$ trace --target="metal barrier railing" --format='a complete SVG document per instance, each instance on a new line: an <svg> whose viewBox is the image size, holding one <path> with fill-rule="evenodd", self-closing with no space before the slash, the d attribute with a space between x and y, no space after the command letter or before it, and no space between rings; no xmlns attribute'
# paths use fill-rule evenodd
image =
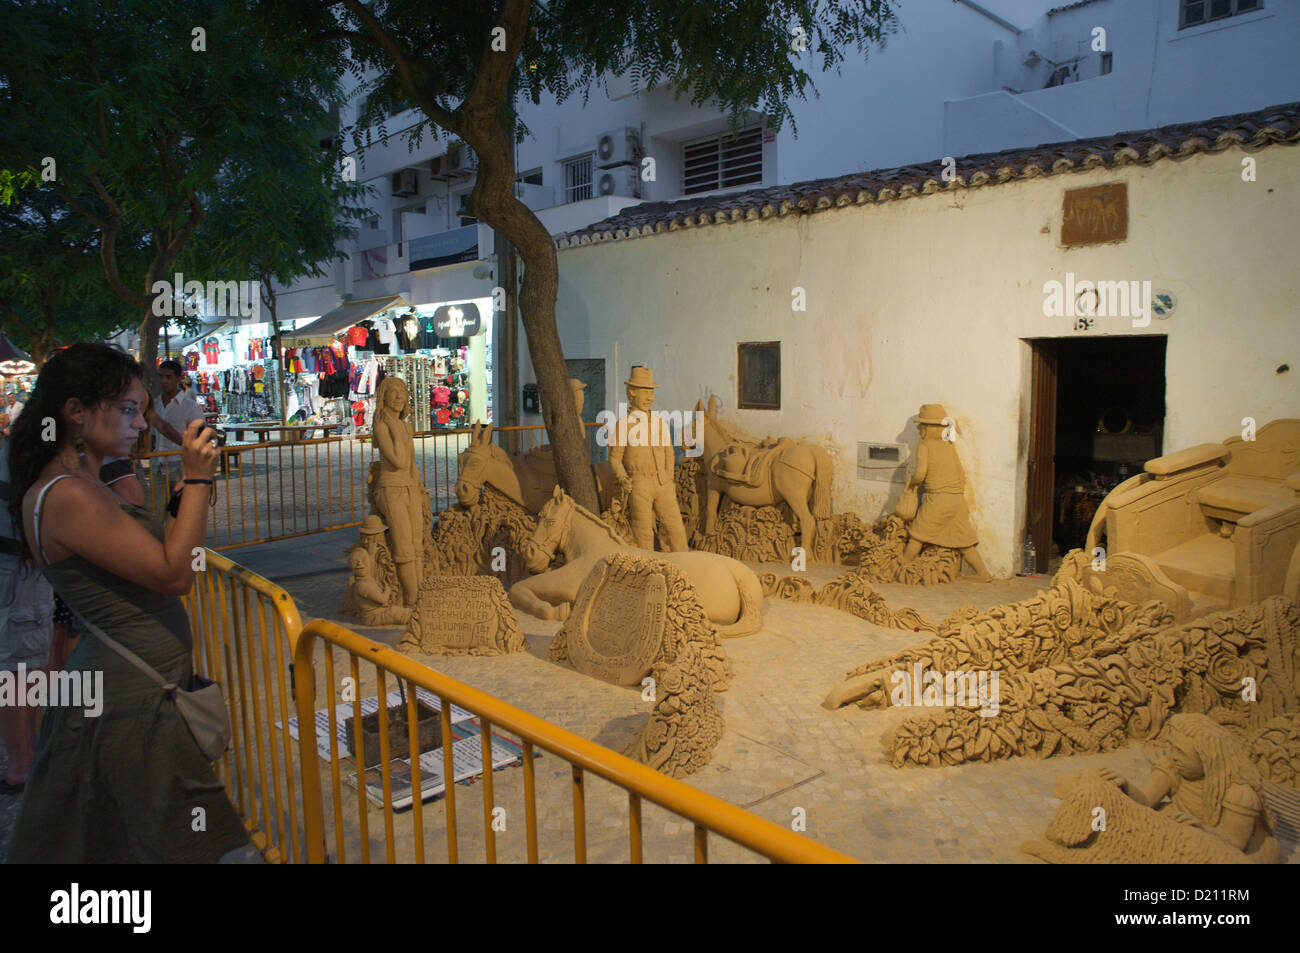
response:
<svg viewBox="0 0 1300 953"><path fill-rule="evenodd" d="M301 825L305 812L296 747L289 733L289 719L294 715L292 657L301 628L298 608L285 590L215 552L204 550L202 571L196 572L194 586L184 600L191 621L195 670L222 685L234 732L232 745L215 767L252 840L268 863L301 859Z"/></svg>
<svg viewBox="0 0 1300 953"><path fill-rule="evenodd" d="M221 451L216 504L209 518L207 545L214 550L230 549L360 525L368 510L367 475L377 453L368 435L224 445ZM469 446L472 430L462 429L417 433L414 440L422 479L429 492L434 513L456 504L454 487L459 474L458 455ZM140 454L138 472L149 509L160 514L172 490L166 477L168 461L179 461L179 450ZM544 441L545 427L532 425L494 429L493 439L508 452L526 452ZM595 435L596 424L587 424L587 444L592 462L601 458Z"/></svg>
<svg viewBox="0 0 1300 953"><path fill-rule="evenodd" d="M498 833L508 830L492 770L495 731L506 731L519 739L525 825L523 851L513 837L510 845L531 864L539 861L538 773L534 761L538 748L567 762L571 771L558 782L569 789L572 806L573 859L580 864L588 860L587 810L597 792L587 790L587 774L602 778L626 794L628 848L632 864L643 860L643 801L685 819L692 826L694 861L708 863L710 832L776 862L854 863L849 857L676 780L449 677L332 622L317 619L303 628L294 650L298 725L315 726L317 695L327 697L329 756L323 765L315 732L305 728L300 736L306 859L310 863L345 862L357 853L365 864L380 847L373 843L363 769L357 768L355 810L342 790L336 693L343 684L335 665L335 648L345 652L353 718L360 724L362 693L388 698L387 676L394 676L406 700L407 751L419 752L417 686L438 699L441 723L444 825L432 832L445 837L448 861L459 862L458 798L472 795L457 789L453 749L453 705L476 717L482 755L481 811L483 859L492 864L498 859ZM420 757L409 757L409 777L399 779L415 793L409 810L410 836L400 840L397 835L388 705L378 703L379 768L384 860L425 862L426 848ZM364 734L354 732L356 764L366 764ZM362 669L362 659L374 668L372 681ZM550 814L544 817L548 830L557 826ZM329 823L325 812L328 786Z"/></svg>

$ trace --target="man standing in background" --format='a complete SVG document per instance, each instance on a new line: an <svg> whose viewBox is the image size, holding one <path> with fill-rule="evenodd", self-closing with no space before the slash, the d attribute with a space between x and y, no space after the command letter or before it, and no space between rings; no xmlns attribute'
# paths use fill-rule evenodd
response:
<svg viewBox="0 0 1300 953"><path fill-rule="evenodd" d="M155 449L159 451L179 451L183 434L193 419L204 420L204 413L194 398L181 389L182 368L178 361L169 359L162 362L159 367L162 396L155 408L151 426L159 433ZM166 480L164 492L154 494L155 502L165 503L171 491L181 479L180 454L154 458L153 472L156 480Z"/></svg>

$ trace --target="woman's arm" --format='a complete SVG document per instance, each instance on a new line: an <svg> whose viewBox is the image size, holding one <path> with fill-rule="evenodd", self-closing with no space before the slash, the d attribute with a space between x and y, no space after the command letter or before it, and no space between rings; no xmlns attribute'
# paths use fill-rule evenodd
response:
<svg viewBox="0 0 1300 953"><path fill-rule="evenodd" d="M52 560L57 561L73 553L122 578L157 592L182 595L192 587L194 550L203 546L210 490L208 484L185 484L177 516L168 528L162 544L151 533L117 506L112 497L97 487L79 480L60 480L48 491L42 510L40 538ZM195 477L211 479L217 457L211 432L196 421L186 429L182 453L187 471Z"/></svg>
<svg viewBox="0 0 1300 953"><path fill-rule="evenodd" d="M908 488L919 487L922 485L928 469L928 451L923 440L918 447L916 457L916 466L912 476L909 480L908 484Z"/></svg>

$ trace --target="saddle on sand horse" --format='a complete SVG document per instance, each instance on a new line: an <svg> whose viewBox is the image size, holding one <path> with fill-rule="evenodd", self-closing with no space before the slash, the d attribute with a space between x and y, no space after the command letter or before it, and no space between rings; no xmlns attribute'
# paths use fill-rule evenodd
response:
<svg viewBox="0 0 1300 953"><path fill-rule="evenodd" d="M723 481L757 488L766 483L771 465L781 450L794 445L793 438L767 438L757 445L740 442L734 442L716 456L710 468L712 473Z"/></svg>

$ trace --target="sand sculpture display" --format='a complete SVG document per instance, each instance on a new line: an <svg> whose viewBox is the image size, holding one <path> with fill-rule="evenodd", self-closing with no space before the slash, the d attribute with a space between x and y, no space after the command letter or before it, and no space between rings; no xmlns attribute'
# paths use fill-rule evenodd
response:
<svg viewBox="0 0 1300 953"><path fill-rule="evenodd" d="M524 651L524 637L500 579L487 576L433 575L426 579L417 607L410 613L407 631L396 647L409 654L494 656Z"/></svg>
<svg viewBox="0 0 1300 953"><path fill-rule="evenodd" d="M523 549L529 569L540 574L513 584L509 591L511 604L542 619L567 619L581 586L599 559L619 551L639 552L622 542L613 530L557 487L552 497L539 514L537 531ZM740 562L713 554L696 552L675 552L657 554L682 570L699 593L705 612L724 638L750 635L761 627L763 593L756 574ZM546 571L557 552L563 555L566 563L558 569Z"/></svg>
<svg viewBox="0 0 1300 953"><path fill-rule="evenodd" d="M730 665L720 645L717 628L709 617L701 593L685 569L668 555L631 550L608 553L593 562L581 586L574 609L551 642L548 656L554 661L568 661L579 672L619 685L638 685L656 666L675 663L686 646L695 646L712 692L725 690L731 679Z"/></svg>
<svg viewBox="0 0 1300 953"><path fill-rule="evenodd" d="M1170 608L1176 622L1183 622L1191 615L1191 605L1186 589L1170 580L1150 557L1134 553L1121 553L1110 555L1103 561L1097 557L1091 557L1081 550L1074 550L1067 554L1058 570L1056 579L1071 578L1095 592L1106 592L1126 602L1141 604L1151 601L1160 601Z"/></svg>
<svg viewBox="0 0 1300 953"><path fill-rule="evenodd" d="M866 577L856 572L849 572L818 589L805 577L797 575L779 576L775 573L762 573L759 577L765 596L796 602L807 602L841 610L884 627L916 631L934 631L939 627L911 607L890 611L883 596L874 590Z"/></svg>
<svg viewBox="0 0 1300 953"><path fill-rule="evenodd" d="M959 550L979 581L991 581L991 577L977 549L978 541L964 496L965 474L953 442L944 437L952 421L942 404L922 404L916 423L921 437L915 457L915 467L905 489L904 498L919 490L919 501L915 515L908 524L909 538L900 563L905 566L915 561L924 543Z"/></svg>
<svg viewBox="0 0 1300 953"><path fill-rule="evenodd" d="M372 514L366 518L361 528L361 542L348 549L348 565L352 572L345 592L342 613L368 626L388 626L406 624L412 609L400 604L400 592L396 568L384 542L386 529L380 520Z"/></svg>
<svg viewBox="0 0 1300 953"><path fill-rule="evenodd" d="M1108 494L1095 514L1084 549L1090 554L1104 542L1109 559L1122 552L1144 555L1174 584L1184 588L1195 611L1244 606L1274 595L1300 596L1287 582L1289 575L1300 580L1300 419L1276 419L1255 431L1253 422L1242 433L1219 444L1203 444L1149 460L1143 472L1122 483Z"/></svg>
<svg viewBox="0 0 1300 953"><path fill-rule="evenodd" d="M660 661L651 671L654 687L654 707L650 720L627 751L627 755L669 776L681 778L695 773L708 764L723 733L724 719L717 703L706 663L697 642L687 642L672 662Z"/></svg>
<svg viewBox="0 0 1300 953"><path fill-rule="evenodd" d="M830 490L834 474L830 453L820 446L795 443L791 438L768 438L761 441L744 440L730 434L717 419L717 397L710 397L707 408L701 400L695 408L703 422L703 433L692 435L692 442L703 442L702 468L705 500L703 533L706 537L716 532L720 500L725 497L745 507L768 507L784 502L799 527L800 543L811 557L817 552L818 520L831 518ZM793 543L785 547L783 538L776 560L789 561ZM765 535L775 535L777 527L772 525L760 531ZM772 522L769 516L762 522Z"/></svg>
<svg viewBox="0 0 1300 953"><path fill-rule="evenodd" d="M495 488L506 498L530 513L536 514L549 498L557 484L554 463L547 444L524 454L508 454L492 440L493 424L473 424L470 446L459 455L457 481L454 488L459 503L467 509L477 504L485 488ZM592 467L602 508L608 507L618 488L609 464L603 462Z"/></svg>
<svg viewBox="0 0 1300 953"><path fill-rule="evenodd" d="M1277 843L1268 835L1261 839L1261 849L1247 854L1224 837L1219 826L1194 819L1194 815L1168 807L1160 812L1126 795L1116 783L1104 775L1096 772L1058 777L1056 792L1062 803L1046 831L1044 841L1029 841L1020 846L1024 853L1053 864L1215 864L1278 863ZM1225 805L1218 810L1221 818L1237 819ZM1268 824L1263 815L1253 825L1261 828Z"/></svg>
<svg viewBox="0 0 1300 953"><path fill-rule="evenodd" d="M927 716L908 717L883 739L887 756L895 766L911 763L939 766L1020 756L1043 757L1114 750L1132 739L1157 739L1175 712L1206 714L1241 735L1247 747L1272 719L1300 711L1300 606L1277 597L1236 610L1221 612L1172 627L1172 612L1160 602L1137 606L1083 588L1074 579L1056 577L1052 588L1026 601L979 612L961 610L943 624L937 637L920 646L856 669L823 703L830 708L853 702L872 707L890 704L894 672L929 671L940 673L996 672L999 676L994 711L964 698Z"/></svg>
<svg viewBox="0 0 1300 953"><path fill-rule="evenodd" d="M620 487L628 495L627 512L635 546L649 550L655 549L656 518L666 528L670 552L685 552L688 546L677 497L674 469L673 437L666 421L653 411L655 385L651 368L635 365L625 383L626 396L631 410L616 421L609 439L609 457L611 470Z"/></svg>
<svg viewBox="0 0 1300 953"><path fill-rule="evenodd" d="M419 592L426 542L432 522L432 512L415 457L413 432L408 419L411 411L409 394L405 382L399 378L390 376L381 381L376 392L376 409L373 423L372 438L379 457L370 467L369 490L372 509L387 527L386 541L396 567L404 605L414 607Z"/></svg>

